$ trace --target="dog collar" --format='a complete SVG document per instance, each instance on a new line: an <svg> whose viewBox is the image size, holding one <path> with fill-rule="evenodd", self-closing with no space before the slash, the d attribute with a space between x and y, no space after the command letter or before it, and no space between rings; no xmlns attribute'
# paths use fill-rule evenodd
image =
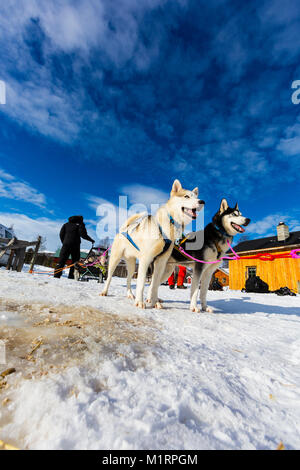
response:
<svg viewBox="0 0 300 470"><path fill-rule="evenodd" d="M175 221L175 220L172 216L172 215L168 213L168 216L171 224L175 226L176 228L180 228L182 225Z"/></svg>
<svg viewBox="0 0 300 470"><path fill-rule="evenodd" d="M214 225L213 226L217 231L223 235L230 237L231 235L228 234L225 230L225 229L217 227L219 226Z"/></svg>

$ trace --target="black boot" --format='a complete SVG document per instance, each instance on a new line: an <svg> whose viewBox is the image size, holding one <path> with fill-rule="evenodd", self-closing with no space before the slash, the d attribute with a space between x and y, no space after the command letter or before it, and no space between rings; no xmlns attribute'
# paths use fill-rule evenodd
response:
<svg viewBox="0 0 300 470"><path fill-rule="evenodd" d="M181 286L177 286L177 289L187 289L187 287L183 285L179 285Z"/></svg>
<svg viewBox="0 0 300 470"><path fill-rule="evenodd" d="M176 287L173 285L169 285L169 286L170 289L174 289Z"/></svg>

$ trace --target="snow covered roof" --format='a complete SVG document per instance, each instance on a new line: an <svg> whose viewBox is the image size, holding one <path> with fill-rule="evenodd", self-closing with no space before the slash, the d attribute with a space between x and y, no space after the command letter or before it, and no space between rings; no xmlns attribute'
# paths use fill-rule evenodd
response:
<svg viewBox="0 0 300 470"><path fill-rule="evenodd" d="M224 267L220 268L220 267L217 269L227 275L229 275L229 269L227 268L222 268Z"/></svg>

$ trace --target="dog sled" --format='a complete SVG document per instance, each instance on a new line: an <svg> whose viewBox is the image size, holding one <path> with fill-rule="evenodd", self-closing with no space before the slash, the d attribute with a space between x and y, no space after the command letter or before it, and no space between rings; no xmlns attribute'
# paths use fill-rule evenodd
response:
<svg viewBox="0 0 300 470"><path fill-rule="evenodd" d="M104 254L107 250L102 247L92 247L85 259L83 257L74 265L74 278L78 281L87 282L91 280L97 280L98 283L103 283L107 276L107 259Z"/></svg>

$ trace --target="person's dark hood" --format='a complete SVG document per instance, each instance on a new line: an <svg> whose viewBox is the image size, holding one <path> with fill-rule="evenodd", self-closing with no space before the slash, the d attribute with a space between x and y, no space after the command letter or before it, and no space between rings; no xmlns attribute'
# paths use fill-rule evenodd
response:
<svg viewBox="0 0 300 470"><path fill-rule="evenodd" d="M69 217L68 221L71 223L82 224L83 222L83 216L72 216L70 217Z"/></svg>

